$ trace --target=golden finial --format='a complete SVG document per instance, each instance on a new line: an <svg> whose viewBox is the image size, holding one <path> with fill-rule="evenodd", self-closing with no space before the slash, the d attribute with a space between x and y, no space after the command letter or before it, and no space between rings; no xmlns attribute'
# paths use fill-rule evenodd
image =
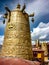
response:
<svg viewBox="0 0 49 65"><path fill-rule="evenodd" d="M20 9L20 4L18 2L17 8Z"/></svg>

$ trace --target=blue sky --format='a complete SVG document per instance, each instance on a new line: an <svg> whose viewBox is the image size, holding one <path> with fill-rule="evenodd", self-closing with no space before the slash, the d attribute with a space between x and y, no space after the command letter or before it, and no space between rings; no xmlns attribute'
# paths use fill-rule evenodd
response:
<svg viewBox="0 0 49 65"><path fill-rule="evenodd" d="M35 39L39 39L43 41L44 40L45 41L49 41L49 0L0 0L0 44L4 43L3 42L4 36L4 32L6 24L4 24L2 23L3 19L2 17L5 12L6 12L4 8L4 7L6 4L9 8L11 10L15 9L17 4L20 3L22 7L24 3L26 4L26 8L25 11L29 14L33 13L33 11L35 15L34 18L34 22L33 24L30 19L29 22L30 20L30 25L31 37L32 41L37 40Z"/></svg>

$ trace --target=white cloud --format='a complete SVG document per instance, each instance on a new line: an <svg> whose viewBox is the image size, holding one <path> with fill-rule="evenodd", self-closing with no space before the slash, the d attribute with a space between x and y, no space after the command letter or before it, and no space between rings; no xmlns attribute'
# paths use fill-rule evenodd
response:
<svg viewBox="0 0 49 65"><path fill-rule="evenodd" d="M0 14L0 19L3 15L4 14Z"/></svg>
<svg viewBox="0 0 49 65"><path fill-rule="evenodd" d="M36 39L45 40L49 40L49 23L45 24L47 23L43 23L41 22L38 26L37 28L33 28L33 32L31 32L31 36L32 40L38 40Z"/></svg>
<svg viewBox="0 0 49 65"><path fill-rule="evenodd" d="M40 15L44 15L48 13L49 13L49 5L48 7L49 3L49 0L35 0L33 3L33 1L30 3L28 3L26 10L29 14L30 13L35 12L35 16L38 16L40 13Z"/></svg>
<svg viewBox="0 0 49 65"><path fill-rule="evenodd" d="M1 36L0 34L0 45L2 45L3 44L4 36Z"/></svg>
<svg viewBox="0 0 49 65"><path fill-rule="evenodd" d="M47 35L42 35L44 36L40 36L39 39L43 39L47 37Z"/></svg>
<svg viewBox="0 0 49 65"><path fill-rule="evenodd" d="M32 45L35 45L35 41L31 41Z"/></svg>
<svg viewBox="0 0 49 65"><path fill-rule="evenodd" d="M45 22L44 25L42 21L38 27L42 28L46 28L49 27L49 23L48 22L45 26Z"/></svg>
<svg viewBox="0 0 49 65"><path fill-rule="evenodd" d="M6 24L6 21L5 24L3 24L3 20L0 20L0 28L5 28Z"/></svg>

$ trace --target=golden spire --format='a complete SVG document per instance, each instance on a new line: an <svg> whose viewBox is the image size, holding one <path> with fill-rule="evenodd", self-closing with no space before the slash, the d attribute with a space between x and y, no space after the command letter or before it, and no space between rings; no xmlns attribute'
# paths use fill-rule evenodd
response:
<svg viewBox="0 0 49 65"><path fill-rule="evenodd" d="M20 4L18 2L17 8L20 9Z"/></svg>
<svg viewBox="0 0 49 65"><path fill-rule="evenodd" d="M2 49L1 56L6 57L14 57L21 58L29 60L32 60L33 56L32 48L31 44L31 40L30 36L31 38L30 33L30 29L29 22L29 18L26 12L26 14L23 14L23 12L21 12L20 8L20 4L17 5L17 10L11 11L11 14L9 18L10 18L9 22L7 22L5 33L5 35ZM24 7L23 10L24 12ZM8 18L7 17L7 19L8 19Z"/></svg>
<svg viewBox="0 0 49 65"><path fill-rule="evenodd" d="M39 48L40 47L39 42L39 40L36 40L36 47Z"/></svg>
<svg viewBox="0 0 49 65"><path fill-rule="evenodd" d="M43 42L41 45L41 46L44 51L44 55L48 55L48 50L46 42Z"/></svg>

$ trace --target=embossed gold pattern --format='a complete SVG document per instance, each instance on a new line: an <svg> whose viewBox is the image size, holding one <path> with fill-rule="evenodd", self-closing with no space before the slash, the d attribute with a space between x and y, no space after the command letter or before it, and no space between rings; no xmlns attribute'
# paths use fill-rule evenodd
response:
<svg viewBox="0 0 49 65"><path fill-rule="evenodd" d="M4 44L3 44L1 56L4 56L11 57L9 56L21 58L28 59L32 60L33 56L32 51L31 41L30 34L30 29L29 22L29 18L27 13L24 14L23 11L22 13L20 9L17 10L17 9L13 11L11 11L10 22L7 22L6 31L5 30Z"/></svg>

